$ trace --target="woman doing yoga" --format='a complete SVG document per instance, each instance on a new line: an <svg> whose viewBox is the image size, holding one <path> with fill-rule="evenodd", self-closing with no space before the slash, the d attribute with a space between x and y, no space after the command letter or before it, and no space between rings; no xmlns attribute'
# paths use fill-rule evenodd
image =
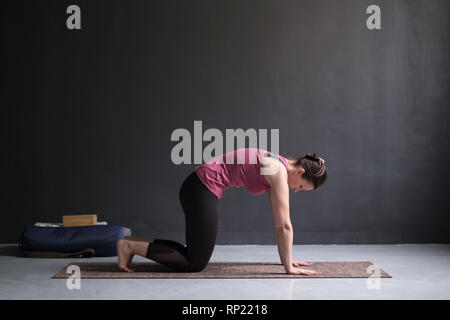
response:
<svg viewBox="0 0 450 320"><path fill-rule="evenodd" d="M156 239L148 239L144 240L127 237L117 242L118 266L121 271L134 272L135 266L131 263L135 254L157 262L177 272L200 272L205 268L209 261L215 246L217 231L217 201L222 198L229 187L244 187L252 194L268 193L275 225L278 249L282 264L288 274L314 275L318 273L312 270L297 268L311 264L292 260L293 229L290 218L289 199L289 188L294 192L311 190L315 189L325 182L327 178L327 169L324 164L324 160L312 152L301 158L287 158L261 149L249 148L234 151L217 157L205 164L200 165L185 179L180 188L179 197L185 216L186 238L186 246L172 240Z"/></svg>

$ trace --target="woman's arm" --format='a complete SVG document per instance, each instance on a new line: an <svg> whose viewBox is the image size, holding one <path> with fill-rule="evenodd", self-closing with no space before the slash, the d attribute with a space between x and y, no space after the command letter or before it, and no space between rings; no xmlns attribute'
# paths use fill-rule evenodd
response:
<svg viewBox="0 0 450 320"><path fill-rule="evenodd" d="M289 188L287 182L287 172L284 170L278 170L276 173L265 177L271 186L269 197L276 229L276 234L280 258L287 273L292 274L300 274L311 275L316 274L316 271L297 268L293 266L292 254L293 236L293 230L290 218L289 199ZM296 265L303 265L300 263L296 262Z"/></svg>
<svg viewBox="0 0 450 320"><path fill-rule="evenodd" d="M290 273L292 270L292 256L293 228L290 220L289 203L289 189L286 182L283 183L282 179L283 175L281 169L277 174L281 177L272 177L272 183L269 197L272 208L272 212L275 224L278 247L278 251L286 272Z"/></svg>

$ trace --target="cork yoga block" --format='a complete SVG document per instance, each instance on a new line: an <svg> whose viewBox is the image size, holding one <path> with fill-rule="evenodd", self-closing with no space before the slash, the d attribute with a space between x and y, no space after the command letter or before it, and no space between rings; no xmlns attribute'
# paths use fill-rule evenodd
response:
<svg viewBox="0 0 450 320"><path fill-rule="evenodd" d="M67 215L63 216L62 223L63 227L78 226L85 226L96 225L97 223L97 215L95 214L88 214L86 215Z"/></svg>

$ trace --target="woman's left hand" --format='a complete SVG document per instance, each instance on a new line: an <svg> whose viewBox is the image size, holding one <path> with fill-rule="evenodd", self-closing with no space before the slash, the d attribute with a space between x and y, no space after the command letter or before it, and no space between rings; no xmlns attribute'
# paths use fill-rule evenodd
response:
<svg viewBox="0 0 450 320"><path fill-rule="evenodd" d="M292 266L297 267L304 266L308 266L312 265L312 263L308 263L299 261L292 261Z"/></svg>

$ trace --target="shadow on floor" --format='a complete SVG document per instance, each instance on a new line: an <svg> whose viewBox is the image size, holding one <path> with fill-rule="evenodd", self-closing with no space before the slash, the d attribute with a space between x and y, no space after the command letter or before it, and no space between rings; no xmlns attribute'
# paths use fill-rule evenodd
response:
<svg viewBox="0 0 450 320"><path fill-rule="evenodd" d="M33 251L25 250L21 249L18 245L9 245L0 247L0 256L6 256L24 258L90 258L95 256L95 251L91 248L87 248L83 250L76 252L49 252Z"/></svg>
<svg viewBox="0 0 450 320"><path fill-rule="evenodd" d="M23 252L19 247L18 245L7 245L9 246L4 246L0 247L0 256L4 256L21 257L25 257L24 253Z"/></svg>

